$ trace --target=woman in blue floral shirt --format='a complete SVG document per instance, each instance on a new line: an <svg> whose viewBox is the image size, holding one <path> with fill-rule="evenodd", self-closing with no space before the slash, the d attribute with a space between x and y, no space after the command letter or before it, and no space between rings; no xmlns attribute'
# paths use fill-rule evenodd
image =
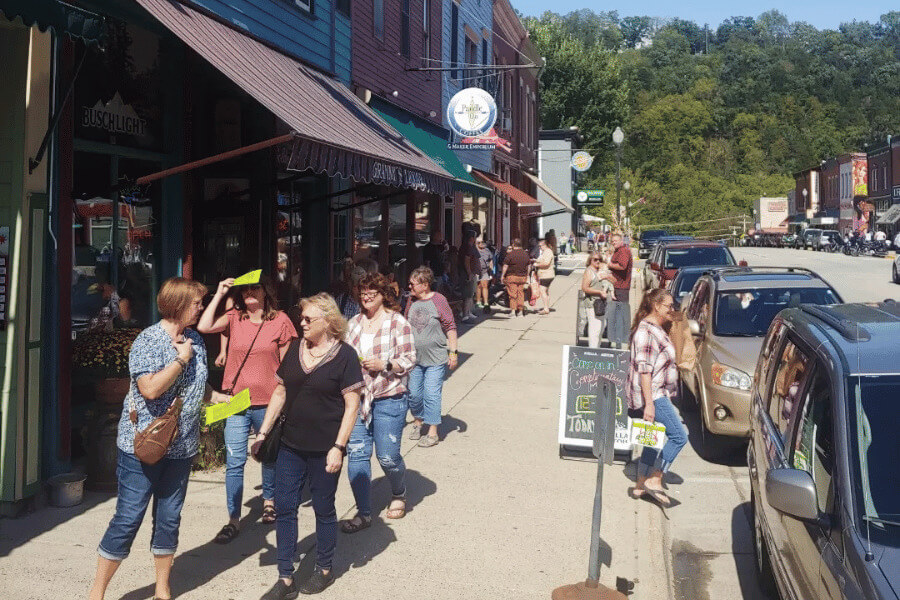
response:
<svg viewBox="0 0 900 600"><path fill-rule="evenodd" d="M100 543L97 569L90 595L90 600L102 600L108 585L121 562L128 554L149 505L153 499L153 527L151 547L156 569L155 597L164 600L171 598L169 577L178 540L180 519L193 458L198 453L200 408L203 401L224 402L229 397L211 389L207 383L207 355L202 337L187 327L196 323L203 309L202 302L207 290L201 283L173 277L164 283L157 297L161 321L145 329L134 341L129 358L131 385L118 426L118 495L116 511ZM152 465L143 464L134 454L135 432L143 430L170 407L176 396L181 396L183 403L176 436L163 459ZM130 418L132 406L137 414L137 424L133 424Z"/></svg>

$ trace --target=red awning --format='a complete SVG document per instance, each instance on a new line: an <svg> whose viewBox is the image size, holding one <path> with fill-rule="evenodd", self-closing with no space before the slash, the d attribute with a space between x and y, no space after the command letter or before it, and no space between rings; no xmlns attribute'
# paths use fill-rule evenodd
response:
<svg viewBox="0 0 900 600"><path fill-rule="evenodd" d="M174 0L136 0L142 6L186 44L291 128L295 140L281 146L280 158L287 169L299 171L310 170L357 181L425 191L446 196L452 195L453 177L389 125L339 81L302 64L297 60L202 12Z"/></svg>
<svg viewBox="0 0 900 600"><path fill-rule="evenodd" d="M541 208L540 204L536 199L508 183L499 179L494 175L473 169L471 174L477 179L487 184L492 187L498 192L507 196L521 207L526 208Z"/></svg>

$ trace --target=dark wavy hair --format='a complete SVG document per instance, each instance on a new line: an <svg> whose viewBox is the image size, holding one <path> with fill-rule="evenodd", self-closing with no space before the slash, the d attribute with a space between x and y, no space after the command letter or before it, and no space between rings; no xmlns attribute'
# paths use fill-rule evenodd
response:
<svg viewBox="0 0 900 600"><path fill-rule="evenodd" d="M363 290L374 290L380 293L383 298L383 305L386 309L398 312L400 308L396 292L392 283L386 276L379 273L368 274L361 279L359 283L355 288L354 295L358 303L362 306L360 295Z"/></svg>
<svg viewBox="0 0 900 600"><path fill-rule="evenodd" d="M270 277L262 273L259 283L264 291L263 314L264 320L273 320L277 315L279 306L273 283ZM249 318L241 289L244 286L240 286L232 288L233 292L234 307L238 312L240 319L244 319Z"/></svg>
<svg viewBox="0 0 900 600"><path fill-rule="evenodd" d="M654 308L658 305L667 297L672 297L671 293L665 289L661 288L656 288L645 293L633 320L629 339L632 339L640 323L649 315L653 312ZM671 325L664 328L667 333Z"/></svg>

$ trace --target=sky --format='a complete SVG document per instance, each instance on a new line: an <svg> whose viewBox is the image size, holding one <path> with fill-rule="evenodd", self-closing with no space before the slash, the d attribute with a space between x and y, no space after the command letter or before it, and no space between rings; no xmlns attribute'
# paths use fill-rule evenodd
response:
<svg viewBox="0 0 900 600"><path fill-rule="evenodd" d="M724 2L720 0L695 0L687 2L673 2L669 0L644 0L638 3L632 1L616 0L609 2L592 2L588 0L559 0L549 3L544 0L511 0L514 7L527 16L538 16L552 6L553 12L564 14L587 7L596 12L617 10L620 17L633 16L647 16L668 18L677 17L695 22L701 26L707 23L714 29L725 19L734 16L749 16L756 17L767 10L776 9L786 15L790 21L805 21L820 29L836 29L841 23L855 20L877 22L880 16L892 10L900 10L898 3L887 0L871 0L867 2L850 2L846 0L746 0L741 3Z"/></svg>

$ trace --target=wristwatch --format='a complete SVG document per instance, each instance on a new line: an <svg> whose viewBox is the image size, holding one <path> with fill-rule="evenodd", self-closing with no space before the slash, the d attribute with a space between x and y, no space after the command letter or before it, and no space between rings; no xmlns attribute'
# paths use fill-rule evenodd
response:
<svg viewBox="0 0 900 600"><path fill-rule="evenodd" d="M392 366L389 359L386 361L385 362L385 371L390 372L392 371Z"/></svg>
<svg viewBox="0 0 900 600"><path fill-rule="evenodd" d="M342 455L346 455L346 447L347 446L336 443L332 447L335 448L341 451Z"/></svg>

